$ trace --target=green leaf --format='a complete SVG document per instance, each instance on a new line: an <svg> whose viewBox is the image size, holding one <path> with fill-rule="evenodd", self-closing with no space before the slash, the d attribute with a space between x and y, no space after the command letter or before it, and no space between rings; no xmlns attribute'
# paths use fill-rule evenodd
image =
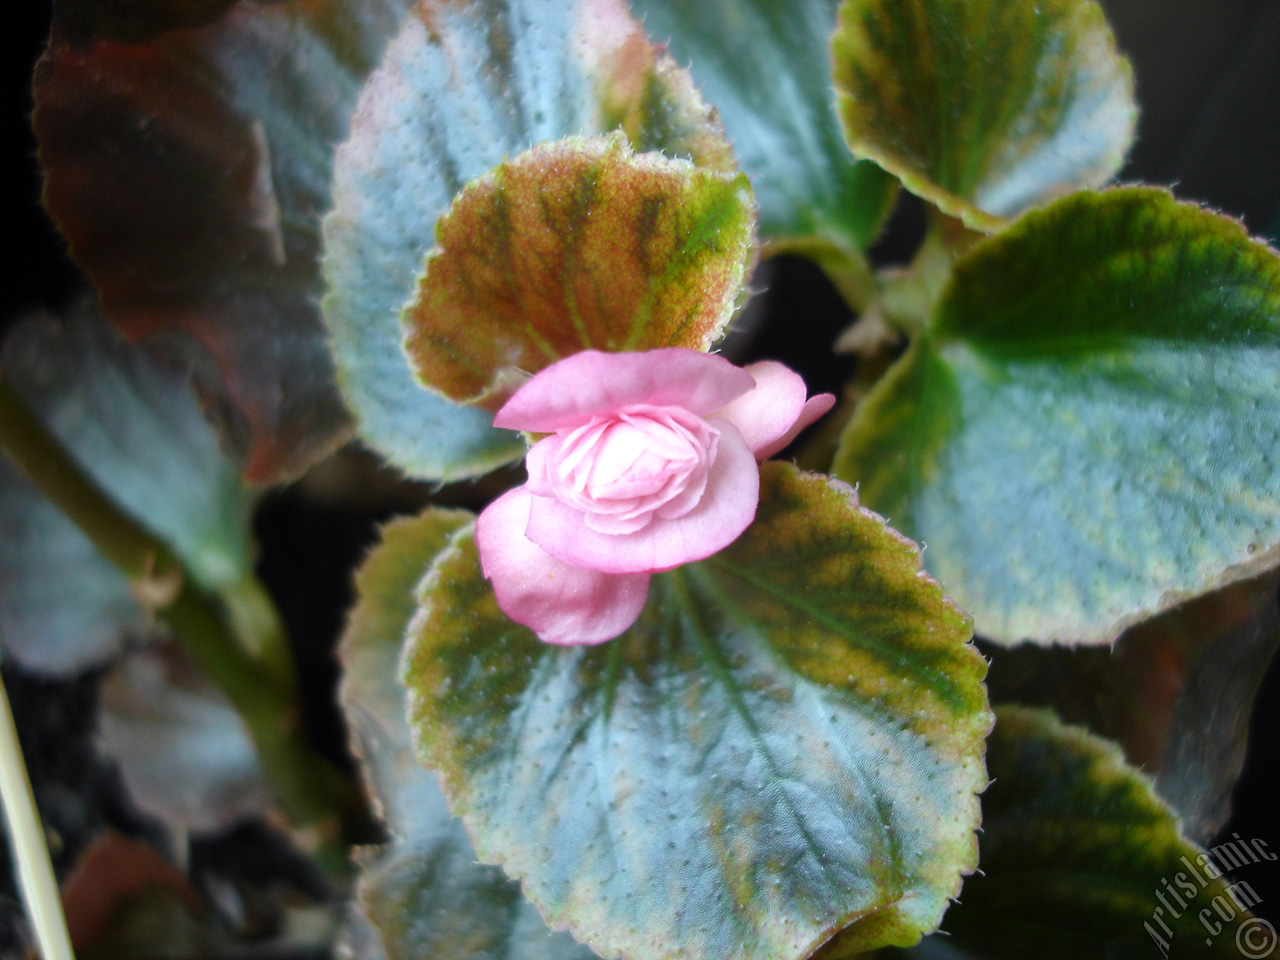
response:
<svg viewBox="0 0 1280 960"><path fill-rule="evenodd" d="M362 92L348 141L339 149L334 176L334 210L325 220L325 276L329 291L323 306L343 390L358 419L363 440L415 477L450 479L480 474L523 454L525 445L512 432L493 430L484 411L455 406L417 384L403 356L400 313L412 296L439 219L467 183L540 142L608 131L620 125L637 150L658 150L719 171L732 169L731 155L713 113L702 103L686 74L649 42L619 0L477 0L467 3L421 0Z"/></svg>
<svg viewBox="0 0 1280 960"><path fill-rule="evenodd" d="M437 246L430 254L415 297L404 312L405 349L421 382L452 400L497 410L528 375L580 350L628 351L680 346L705 351L720 337L740 300L755 252L753 207L748 180L652 154L633 154L622 135L586 139L574 138L538 145L465 187L437 228Z"/></svg>
<svg viewBox="0 0 1280 960"><path fill-rule="evenodd" d="M157 362L147 351L125 344L94 309L83 306L62 320L36 316L12 329L5 342L2 361L4 377L85 472L111 499L174 549L194 579L232 600L252 592L254 549L250 528L251 503L236 466L226 457L187 377ZM127 640L147 638L152 631L148 608L154 598L136 595L128 579L97 551L92 541L0 456L0 630L6 651L31 670L62 676L98 666L115 656Z"/></svg>
<svg viewBox="0 0 1280 960"><path fill-rule="evenodd" d="M405 713L405 692L395 678L403 637L415 609L414 587L453 532L468 523L469 513L433 509L415 518L395 521L383 528L382 539L357 573L358 600L339 648L344 670L340 696L370 792L393 838L387 846L361 852L357 898L367 918L375 926L388 960L487 958L491 960L588 960L593 956L565 935L548 931L532 906L520 894L519 887L495 867L479 865L462 825L448 813L435 775L415 763Z"/></svg>
<svg viewBox="0 0 1280 960"><path fill-rule="evenodd" d="M170 5L128 4L146 44L113 43L129 33L116 4L91 7L109 39L77 36L76 14L91 8L82 3L61 3L50 47L36 72L34 121L45 178L45 202L99 293L106 313L130 339L157 338L197 368L237 444L248 448L246 477L262 483L298 472L342 441L348 426L319 319L319 216L328 208L333 146L344 138L361 79L370 72L408 5L408 0L290 0L268 4L239 2L217 21L195 29L155 32L164 23L190 25L214 7L185 0Z"/></svg>
<svg viewBox="0 0 1280 960"><path fill-rule="evenodd" d="M1280 642L1280 607L1277 603L1278 574L1274 571L1264 577L1232 585L1157 616L1125 632L1113 647L1075 648L1027 646L993 650L988 685L993 699L1052 707L1064 718L1120 743L1129 762L1154 778L1156 790L1180 815L1190 838L1206 843L1221 830L1229 817L1232 791L1243 765L1254 699Z"/></svg>
<svg viewBox="0 0 1280 960"><path fill-rule="evenodd" d="M129 637L142 637L147 631L147 618L126 577L98 553L92 542L0 454L0 645L27 670L54 675L75 674L107 662L115 656Z"/></svg>
<svg viewBox="0 0 1280 960"><path fill-rule="evenodd" d="M968 644L968 621L919 570L919 550L861 507L846 486L773 462L764 466L758 519L735 544L712 559L655 577L649 605L633 629L597 647L551 647L504 617L481 574L470 530L460 530L424 580L404 662L414 733L422 761L439 769L450 804L468 826L482 861L501 863L553 925L566 927L603 956L662 958L803 958L838 933L846 951L913 942L934 926L976 857L977 792L985 783L981 743L991 721L981 680L985 665Z"/></svg>
<svg viewBox="0 0 1280 960"><path fill-rule="evenodd" d="M994 230L1004 219L1072 190L1100 185L1117 172L1133 137L1136 115L1130 66L1118 53L1100 6L1091 0L843 0L833 44L837 106L850 148L857 156L872 159L899 178L908 189L977 229Z"/></svg>
<svg viewBox="0 0 1280 960"><path fill-rule="evenodd" d="M1149 779L1124 762L1116 746L1079 728L1064 725L1048 712L1008 706L997 709L997 724L987 747L992 784L983 796L982 873L966 880L962 897L946 914L947 942L970 956L991 960L1035 956L1041 960L1195 958L1276 957L1274 949L1249 953L1244 948L1261 944L1268 931L1250 920L1247 907L1257 902L1257 894L1242 878L1231 889L1206 866L1207 855L1181 835L1176 817L1153 793ZM1219 864L1262 860L1253 848L1237 850L1215 849Z"/></svg>
<svg viewBox="0 0 1280 960"><path fill-rule="evenodd" d="M124 343L92 307L75 310L63 322L47 317L33 318L12 330L3 347L4 375L89 477L122 508L173 547L186 568L203 585L214 590L236 584L253 572L254 548L250 527L251 503L235 465L224 455L216 432L205 418L198 398L187 377L157 361L147 351ZM32 563L47 565L49 560L32 557Z"/></svg>
<svg viewBox="0 0 1280 960"><path fill-rule="evenodd" d="M871 162L853 162L844 143L832 103L830 43L839 0L631 0L651 36L669 43L672 54L689 67L704 96L717 108L744 172L750 177L760 205L760 234L765 243L785 250L803 240L820 239L848 257L866 249L877 236L894 196L894 181Z"/></svg>
<svg viewBox="0 0 1280 960"><path fill-rule="evenodd" d="M1152 189L1132 188L1066 197L978 245L958 261L928 328L859 408L842 439L835 470L858 485L863 501L927 547L926 567L975 618L977 632L996 641L1112 642L1125 627L1186 599L1269 569L1280 547L1280 389L1274 373L1280 363L1280 260L1266 246L1250 241L1239 225Z"/></svg>
<svg viewBox="0 0 1280 960"><path fill-rule="evenodd" d="M225 830L242 818L262 814L272 806L270 789L264 779L255 746L235 709L179 647L171 644L159 644L132 652L103 678L100 694L99 736L104 754L118 762L121 777L130 797L141 811L182 832L211 832Z"/></svg>

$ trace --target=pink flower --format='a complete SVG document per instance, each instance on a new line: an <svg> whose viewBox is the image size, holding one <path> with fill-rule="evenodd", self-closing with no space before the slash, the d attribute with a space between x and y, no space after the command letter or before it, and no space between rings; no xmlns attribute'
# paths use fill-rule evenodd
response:
<svg viewBox="0 0 1280 960"><path fill-rule="evenodd" d="M538 372L496 413L495 426L547 435L527 454L528 481L491 504L477 519L476 540L483 572L492 582L499 606L512 619L533 629L545 641L557 644L591 644L613 639L632 625L646 604L650 575L711 556L733 542L753 521L759 497L759 462L778 451L835 403L830 393L807 399L803 379L781 364L767 360L739 369L719 356L676 348L637 353L581 352Z"/></svg>

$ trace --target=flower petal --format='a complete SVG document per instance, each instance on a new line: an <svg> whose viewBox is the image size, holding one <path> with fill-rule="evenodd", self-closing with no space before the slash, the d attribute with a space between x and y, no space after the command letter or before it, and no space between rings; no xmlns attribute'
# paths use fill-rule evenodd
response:
<svg viewBox="0 0 1280 960"><path fill-rule="evenodd" d="M605 534L587 528L582 512L551 497L533 496L527 531L528 538L564 562L611 574L654 573L708 557L732 543L753 521L759 498L759 471L755 458L736 428L725 420L711 420L720 431L715 458L708 477L706 489L698 505L680 517L653 523L632 534Z"/></svg>
<svg viewBox="0 0 1280 960"><path fill-rule="evenodd" d="M524 488L530 493L546 496L554 495L554 488L550 475L551 464L557 460L558 449L563 440L562 436L556 435L543 438L532 446L526 456L527 481Z"/></svg>
<svg viewBox="0 0 1280 960"><path fill-rule="evenodd" d="M767 459L786 447L808 426L827 413L835 405L836 397L828 392L811 397L807 400L795 421L783 435L755 451L756 458L762 461Z"/></svg>
<svg viewBox="0 0 1280 960"><path fill-rule="evenodd" d="M759 450L774 442L788 431L804 407L807 391L805 383L799 375L784 365L775 361L760 361L744 368L753 378L756 386L712 414L735 424L750 449L759 457Z"/></svg>
<svg viewBox="0 0 1280 960"><path fill-rule="evenodd" d="M583 423L595 414L612 413L632 404L681 407L701 417L720 408L753 387L751 375L718 356L680 347L633 353L604 353L592 350L579 352L546 367L520 388L498 412L493 421L496 427L534 432L551 432Z"/></svg>
<svg viewBox="0 0 1280 960"><path fill-rule="evenodd" d="M499 607L513 620L531 628L545 642L562 645L597 644L614 638L627 630L639 616L647 599L650 576L646 573L615 575L589 570L560 561L529 540L525 533L534 496L520 486L497 499L477 517L475 538L484 575L492 581Z"/></svg>

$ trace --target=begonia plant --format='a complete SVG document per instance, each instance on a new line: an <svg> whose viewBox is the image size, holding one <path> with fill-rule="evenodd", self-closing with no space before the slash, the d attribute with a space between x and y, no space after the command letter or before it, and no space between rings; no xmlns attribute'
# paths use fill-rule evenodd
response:
<svg viewBox="0 0 1280 960"><path fill-rule="evenodd" d="M1276 860L1261 837L1221 841L1255 696L1280 637L1280 255L1237 221L1154 185L1116 183L1138 122L1132 70L1095 0L221 0L125 3L59 0L33 91L45 204L90 288L64 317L26 317L7 334L0 374L0 638L7 667L48 678L90 675L101 699L96 748L118 773L119 801L146 827L83 852L59 895L15 751L0 754L4 795L35 943L49 957L347 956L370 960L713 960L1280 957L1267 905L1237 871ZM288 487L349 505L376 502L340 638L303 626L257 563L255 532ZM220 881L187 852L248 822L279 838L310 879L290 896ZM837 338L781 331L768 280L806 260L851 321ZM330 602L299 551L288 559L305 608ZM337 689L299 670L299 660L336 645ZM924 225L905 261L882 242L915 213ZM327 743L317 716L337 701L344 734Z"/></svg>

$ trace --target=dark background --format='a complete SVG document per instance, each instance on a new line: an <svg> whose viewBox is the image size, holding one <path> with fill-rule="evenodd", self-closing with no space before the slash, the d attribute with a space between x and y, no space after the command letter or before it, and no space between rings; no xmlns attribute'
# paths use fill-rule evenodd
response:
<svg viewBox="0 0 1280 960"><path fill-rule="evenodd" d="M1199 200L1243 220L1252 233L1280 237L1280 0L1107 0L1104 4L1122 48L1135 63L1141 117L1138 140L1121 180L1172 185L1181 198ZM333 744L342 742L330 705L334 672L329 649L350 598L350 571L373 537L374 526L393 506L345 507L286 491L269 496L257 524L263 540L263 572L294 632L312 640L300 654L319 736ZM79 277L38 203L39 179L28 121L30 71L42 47L49 15L48 2L20 0L5 10L4 58L0 58L0 174L0 221L7 240L0 255L0 327L31 309L61 310L79 292ZM77 830L86 835L106 823L134 831L143 829L120 799L112 771L95 764L87 744L92 725L93 683L41 684L6 669L36 780L45 779L41 801L56 808L68 847L54 858L63 862L75 847ZM816 268L784 257L771 272L770 319L760 350L782 359L801 358L808 373L815 355L828 358L811 383L814 389L836 389L849 371L849 361L830 355L829 344L851 318ZM1280 661L1276 661L1259 693L1246 769L1236 792L1234 817L1222 834L1264 839L1280 852ZM907 203L874 253L882 263L908 257L922 229L919 207ZM1257 912L1280 923L1280 865L1259 864L1238 873L1263 896ZM12 886L0 877L0 915L9 912ZM8 938L0 918L0 955Z"/></svg>

